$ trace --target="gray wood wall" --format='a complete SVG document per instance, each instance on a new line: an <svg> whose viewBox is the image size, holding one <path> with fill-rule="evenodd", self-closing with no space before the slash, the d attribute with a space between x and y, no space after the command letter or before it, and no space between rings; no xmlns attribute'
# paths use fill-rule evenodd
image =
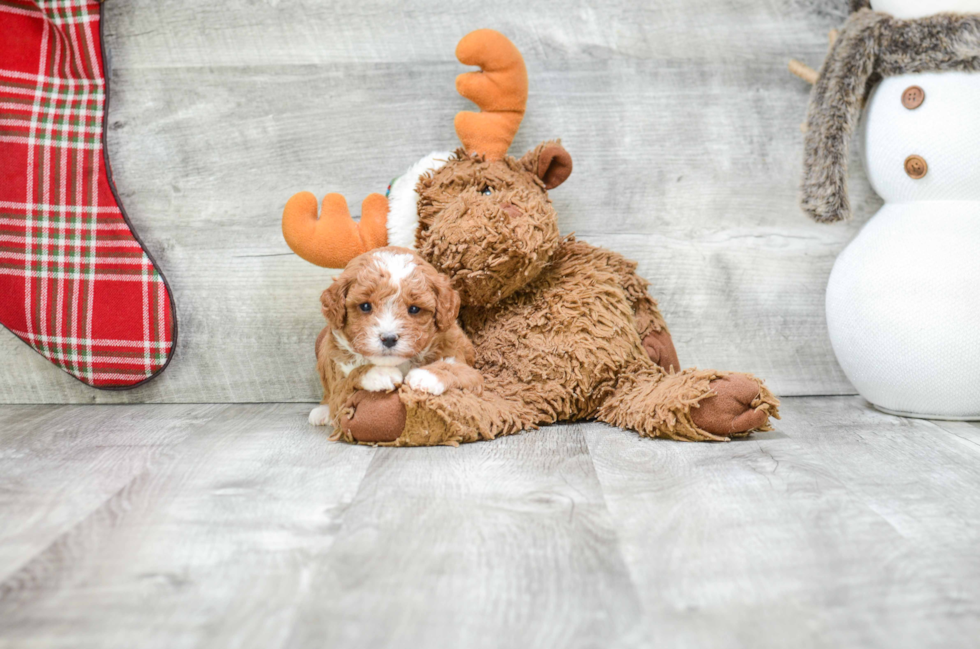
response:
<svg viewBox="0 0 980 649"><path fill-rule="evenodd" d="M855 223L823 227L805 220L796 203L808 86L786 72L786 59L795 56L817 66L826 51L826 32L844 19L844 0L522 0L413 2L278 0L203 3L193 0L108 0L105 28L113 79L108 143L119 190L132 220L175 289L180 327L180 346L168 371L147 386L125 393L98 392L75 382L8 333L0 330L0 403L313 401L320 397L312 359L313 340L322 325L317 299L330 274L291 255L280 234L280 214L287 197L299 190L344 192L355 213L367 192L378 191L424 153L457 145L451 117L469 103L454 93L453 78L464 69L453 57L455 44L468 30L488 26L508 34L525 55L530 75L529 112L511 151L519 154L544 139L560 137L576 162L573 177L552 194L564 230L638 260L669 320L683 364L754 371L782 395L853 394L832 354L823 320L824 285L835 257L879 204L858 167L852 174Z"/></svg>

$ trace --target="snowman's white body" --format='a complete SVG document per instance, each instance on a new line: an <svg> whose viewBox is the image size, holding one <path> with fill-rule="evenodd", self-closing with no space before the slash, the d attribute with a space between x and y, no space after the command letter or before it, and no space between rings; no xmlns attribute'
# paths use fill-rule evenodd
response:
<svg viewBox="0 0 980 649"><path fill-rule="evenodd" d="M862 134L865 164L871 184L886 203L837 259L829 280L826 303L830 339L841 366L860 394L882 410L915 416L958 419L980 419L980 74L945 72L888 77L875 88L867 104ZM902 17L919 17L921 5L930 5L929 13L950 8L908 0L879 0L873 8ZM916 180L905 171L905 160L912 155L921 156L929 166L926 176ZM903 92L914 85L924 90L925 100L913 110L902 104ZM947 0L954 10L980 13L980 0Z"/></svg>

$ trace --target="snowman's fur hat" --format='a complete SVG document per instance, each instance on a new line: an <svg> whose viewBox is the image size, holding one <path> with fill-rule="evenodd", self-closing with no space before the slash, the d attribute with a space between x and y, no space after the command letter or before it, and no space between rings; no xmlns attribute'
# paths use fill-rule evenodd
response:
<svg viewBox="0 0 980 649"><path fill-rule="evenodd" d="M807 118L801 206L817 222L835 222L851 216L847 191L848 144L859 118L863 103L870 89L882 78L904 74L943 71L980 71L980 15L941 14L913 20L899 20L890 15L868 9L866 0L852 0L852 6L858 9L846 22L820 71L820 75L811 93Z"/></svg>

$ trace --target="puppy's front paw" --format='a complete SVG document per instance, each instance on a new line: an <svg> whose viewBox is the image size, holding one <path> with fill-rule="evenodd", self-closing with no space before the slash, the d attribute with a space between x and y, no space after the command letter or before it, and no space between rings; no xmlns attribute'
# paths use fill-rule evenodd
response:
<svg viewBox="0 0 980 649"><path fill-rule="evenodd" d="M445 390L445 386L434 373L422 368L417 368L411 370L406 377L406 381L413 390L424 392L434 395L441 395Z"/></svg>
<svg viewBox="0 0 980 649"><path fill-rule="evenodd" d="M328 425L330 418L330 409L328 405L321 405L314 408L309 415L309 423L314 426L321 426Z"/></svg>
<svg viewBox="0 0 980 649"><path fill-rule="evenodd" d="M361 387L365 390L375 392L389 391L393 390L402 383L403 379L402 373L397 367L383 366L374 366L367 371L361 380Z"/></svg>

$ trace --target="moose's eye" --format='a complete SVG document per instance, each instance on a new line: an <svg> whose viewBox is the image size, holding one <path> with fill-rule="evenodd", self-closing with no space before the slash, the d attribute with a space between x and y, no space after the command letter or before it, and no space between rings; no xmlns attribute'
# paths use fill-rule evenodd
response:
<svg viewBox="0 0 980 649"><path fill-rule="evenodd" d="M371 312L372 308L371 304L367 302L358 305L358 307L362 312L367 313Z"/></svg>
<svg viewBox="0 0 980 649"><path fill-rule="evenodd" d="M489 196L493 194L493 190L492 188L488 186L484 186L480 191L480 193L486 196Z"/></svg>
<svg viewBox="0 0 980 649"><path fill-rule="evenodd" d="M413 315L418 314L421 310L418 306L414 305L412 305L408 307L408 313Z"/></svg>

